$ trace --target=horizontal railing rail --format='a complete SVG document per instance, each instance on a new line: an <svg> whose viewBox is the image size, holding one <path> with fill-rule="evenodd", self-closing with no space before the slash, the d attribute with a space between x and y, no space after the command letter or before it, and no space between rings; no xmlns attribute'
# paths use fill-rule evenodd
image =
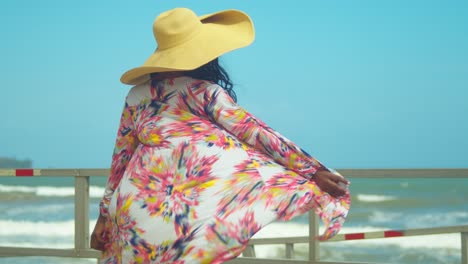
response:
<svg viewBox="0 0 468 264"><path fill-rule="evenodd" d="M460 225L458 226L439 227L429 228L412 229L400 230L395 230L373 231L368 232L356 233L339 234L332 238L326 241L321 241L321 243L326 243L333 242L354 240L391 238L400 237L421 236L460 233L468 232L468 225ZM262 238L251 239L253 240L248 245L263 245L286 244L300 244L309 243L309 236L297 236L295 237Z"/></svg>
<svg viewBox="0 0 468 264"><path fill-rule="evenodd" d="M431 169L423 168L415 168L411 169L337 169L340 173L348 178L371 178L375 179L382 178L468 178L468 168L435 168ZM49 169L39 169L0 169L0 176L47 176L45 177L56 176L60 177L69 176L105 176L109 175L110 170L102 168L89 168Z"/></svg>
<svg viewBox="0 0 468 264"><path fill-rule="evenodd" d="M70 249L66 248L62 249L40 248L16 247L0 247L0 257L27 257L31 256L52 257L80 258L96 258L96 259L100 257L100 252L89 248L87 249Z"/></svg>
<svg viewBox="0 0 468 264"><path fill-rule="evenodd" d="M0 247L0 257L50 256L54 257L99 258L100 252L89 248L89 180L91 176L105 176L109 175L109 169L89 169L77 168L75 169L0 169L0 177L75 177L75 232L74 247L70 249L52 248ZM229 262L233 264L242 263L264 264L269 263L280 263L284 264L293 263L298 264L326 263L331 264L358 263L356 262L332 262L320 261L320 242L314 238L318 235L318 218L312 211L309 215L309 236L272 238L258 238L250 240L247 248L241 257ZM338 169L339 172L349 178L368 178L377 179L400 178L468 178L468 168L435 168L433 169ZM392 237L400 237L455 233L461 233L461 264L468 264L468 225L460 226L399 230L387 230L347 234L339 234L327 242L362 239L372 239ZM255 245L274 245L279 244L286 246L286 259L263 259L255 258ZM294 260L294 244L309 244L309 260Z"/></svg>

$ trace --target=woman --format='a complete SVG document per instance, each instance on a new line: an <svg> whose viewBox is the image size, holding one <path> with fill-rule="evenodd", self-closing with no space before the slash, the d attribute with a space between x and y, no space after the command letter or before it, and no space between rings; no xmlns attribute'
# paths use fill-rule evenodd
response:
<svg viewBox="0 0 468 264"><path fill-rule="evenodd" d="M121 79L123 83L135 85L128 94L122 115L106 191L100 205L100 215L92 236L91 247L103 251L102 263L221 263L239 255L256 232L274 220L288 220L314 208L327 227L320 239L327 239L337 233L343 223L349 208L349 193L346 188L347 181L327 168L290 141L236 104L236 97L227 73L219 64L217 58L226 52L249 45L254 39L253 25L249 17L240 11L230 10L198 17L190 9L179 8L162 13L156 18L153 28L158 48L142 66L126 72Z"/></svg>

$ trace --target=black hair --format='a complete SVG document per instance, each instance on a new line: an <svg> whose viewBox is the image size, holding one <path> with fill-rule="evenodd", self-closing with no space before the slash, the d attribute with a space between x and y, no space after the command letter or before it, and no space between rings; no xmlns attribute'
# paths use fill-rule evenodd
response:
<svg viewBox="0 0 468 264"><path fill-rule="evenodd" d="M196 69L190 71L184 72L184 74L193 78L198 79L209 81L217 84L221 86L232 98L237 103L237 97L235 92L233 89L233 84L227 72L219 63L218 57L204 65Z"/></svg>

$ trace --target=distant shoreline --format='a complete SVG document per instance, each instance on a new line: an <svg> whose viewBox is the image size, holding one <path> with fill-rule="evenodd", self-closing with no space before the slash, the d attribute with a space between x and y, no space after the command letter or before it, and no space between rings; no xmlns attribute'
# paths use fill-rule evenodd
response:
<svg viewBox="0 0 468 264"><path fill-rule="evenodd" d="M0 157L0 168L32 168L33 162L31 159L27 159L21 160L15 158L7 157Z"/></svg>

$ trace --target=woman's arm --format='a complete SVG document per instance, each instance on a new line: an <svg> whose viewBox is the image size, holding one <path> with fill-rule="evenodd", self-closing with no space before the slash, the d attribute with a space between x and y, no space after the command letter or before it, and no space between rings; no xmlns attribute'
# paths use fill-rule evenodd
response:
<svg viewBox="0 0 468 264"><path fill-rule="evenodd" d="M121 117L111 164L111 168L103 198L100 203L100 211L102 216L107 216L109 203L114 191L118 186L128 164L139 142L135 132L133 119L135 111L135 106L129 106L126 101Z"/></svg>
<svg viewBox="0 0 468 264"><path fill-rule="evenodd" d="M205 96L205 111L209 117L216 123L237 137L253 147L260 150L274 159L275 161L289 169L294 171L306 178L310 179L314 178L318 186L324 191L329 193L333 196L338 197L344 195L347 191L347 186L349 183L345 178L335 172L331 172L328 168L288 139L268 126L263 122L236 104L223 88L217 85L208 86Z"/></svg>
<svg viewBox="0 0 468 264"><path fill-rule="evenodd" d="M262 151L271 157L280 164L306 177L311 177L319 170L328 170L326 167L295 144L282 135L271 128L235 103L223 88L217 85L211 85L208 89L205 99L206 104L205 111L212 120L237 137L253 147Z"/></svg>

